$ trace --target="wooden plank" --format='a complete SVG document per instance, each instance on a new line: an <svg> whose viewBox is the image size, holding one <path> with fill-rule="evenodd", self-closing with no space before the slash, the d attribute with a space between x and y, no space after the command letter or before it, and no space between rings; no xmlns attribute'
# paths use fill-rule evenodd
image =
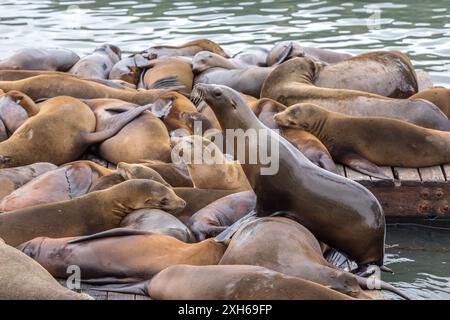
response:
<svg viewBox="0 0 450 320"><path fill-rule="evenodd" d="M442 168L446 179L446 181L450 181L450 164L445 164L443 166L442 164Z"/></svg>
<svg viewBox="0 0 450 320"><path fill-rule="evenodd" d="M128 294L113 292L107 292L107 296L108 300L135 300L135 295L133 294Z"/></svg>
<svg viewBox="0 0 450 320"><path fill-rule="evenodd" d="M410 181L419 182L421 181L418 169L414 168L405 168L395 167L394 170L394 177L402 182L405 181Z"/></svg>
<svg viewBox="0 0 450 320"><path fill-rule="evenodd" d="M81 291L84 293L88 294L94 298L96 300L107 300L107 292L105 291L92 290L91 288L92 288L95 286L83 283L81 285Z"/></svg>
<svg viewBox="0 0 450 320"><path fill-rule="evenodd" d="M379 166L380 171L389 178L393 180L394 180L393 169L391 167L385 166ZM372 181L378 181L387 180L385 179L381 179L374 177L370 177Z"/></svg>
<svg viewBox="0 0 450 320"><path fill-rule="evenodd" d="M151 298L147 296L141 295L135 295L135 300L151 300Z"/></svg>
<svg viewBox="0 0 450 320"><path fill-rule="evenodd" d="M434 167L419 168L419 172L421 176L421 180L424 181L445 181L445 177L443 172L440 166L432 166Z"/></svg>
<svg viewBox="0 0 450 320"><path fill-rule="evenodd" d="M371 181L370 176L364 174L356 171L346 166L345 165L345 169L347 177L348 178L352 180L359 181Z"/></svg>

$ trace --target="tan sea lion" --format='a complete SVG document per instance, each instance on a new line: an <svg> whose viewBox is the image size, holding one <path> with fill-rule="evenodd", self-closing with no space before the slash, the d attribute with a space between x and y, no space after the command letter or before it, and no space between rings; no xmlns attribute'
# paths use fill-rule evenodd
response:
<svg viewBox="0 0 450 320"><path fill-rule="evenodd" d="M60 278L68 278L67 269L70 265L78 265L81 270L81 280L86 282L103 284L118 283L133 283L150 279L159 272L170 266L179 264L200 265L213 265L218 263L226 249L225 245L210 239L196 243L186 243L168 235L153 233L148 234L116 236L101 238L70 243L74 238L37 238L21 245L17 248L37 261L55 277Z"/></svg>
<svg viewBox="0 0 450 320"><path fill-rule="evenodd" d="M167 91L180 89L180 87L173 87L171 86L163 88L146 90L127 90L112 88L103 84L90 80L86 80L71 76L53 75L42 75L15 81L0 81L0 88L7 92L13 90L21 91L31 97L34 101L61 96L69 96L80 99L93 99L106 98L117 99L141 105L145 105L156 101L161 94Z"/></svg>
<svg viewBox="0 0 450 320"><path fill-rule="evenodd" d="M450 162L450 133L421 127L400 120L377 117L363 117L349 116L329 111L313 104L297 104L276 115L275 119L279 125L304 129L312 133L322 141L335 159L339 160L343 158L353 158L360 163L360 171L371 173L370 166L376 165L402 167L425 167L443 164Z"/></svg>
<svg viewBox="0 0 450 320"><path fill-rule="evenodd" d="M193 56L197 53L201 51L208 51L216 53L224 57L229 57L220 46L214 42L210 40L206 39L199 39L191 41L179 46L154 46L142 52L142 56L155 56L158 58L172 56Z"/></svg>
<svg viewBox="0 0 450 320"><path fill-rule="evenodd" d="M100 79L108 79L110 71L115 64L120 61L121 57L121 50L117 46L106 44L94 50L94 52L80 59L68 72L83 78Z"/></svg>
<svg viewBox="0 0 450 320"><path fill-rule="evenodd" d="M25 185L17 189L4 198L0 202L0 211L6 212L33 206L77 198L88 193L92 185L96 184L101 177L112 173L112 171L97 164L91 161L82 160L67 164L57 169L47 172L32 180Z"/></svg>
<svg viewBox="0 0 450 320"><path fill-rule="evenodd" d="M423 99L429 101L435 105L448 117L450 117L450 89L443 87L433 87L418 93L410 97L412 99Z"/></svg>
<svg viewBox="0 0 450 320"><path fill-rule="evenodd" d="M150 281L130 289L124 288L108 288L108 290L146 294L156 300L278 300L347 300L352 299L347 296L310 281L282 274L272 270L257 266L239 265L227 266L223 265L215 266L199 266L177 265L163 270Z"/></svg>
<svg viewBox="0 0 450 320"><path fill-rule="evenodd" d="M284 63L276 68L266 79L261 92L261 97L271 98L287 106L299 103L309 103L316 104L331 111L357 116L374 116L385 117L403 120L425 127L439 130L450 131L450 120L434 105L427 101L419 99L395 99L355 90L320 88L314 85L312 78L316 73L316 63L304 58L295 58Z"/></svg>
<svg viewBox="0 0 450 320"><path fill-rule="evenodd" d="M275 129L280 130L280 134L298 149L313 163L331 172L337 173L337 168L329 152L320 140L313 135L306 131L297 129L284 128L277 125L273 118L275 114L286 109L285 106L271 99L264 98L248 104L249 106L261 122L270 129Z"/></svg>
<svg viewBox="0 0 450 320"><path fill-rule="evenodd" d="M145 73L142 79L141 88L147 89L154 88L156 84L161 82L161 79L173 79L174 83L173 85L182 85L185 89L182 90L188 94L192 91L192 89L194 76L191 67L190 63L185 62L180 59L174 58L169 58L165 59L158 59L150 61L150 67Z"/></svg>
<svg viewBox="0 0 450 320"><path fill-rule="evenodd" d="M155 181L139 179L133 179L104 190L90 193L75 199L31 207L0 214L0 236L9 244L15 246L40 236L56 237L70 237L87 235L118 227L125 216L132 211L143 208L156 208L175 213L184 208L185 202L176 195L174 191Z"/></svg>
<svg viewBox="0 0 450 320"><path fill-rule="evenodd" d="M94 300L90 295L77 293L61 286L45 269L32 259L18 250L6 244L0 238L0 300Z"/></svg>
<svg viewBox="0 0 450 320"><path fill-rule="evenodd" d="M337 268L326 261L322 254L321 246L312 233L298 223L290 219L282 217L266 217L249 222L241 227L233 237L225 253L220 262L221 265L255 265L263 267L288 275L315 282L354 298L367 299L371 297L367 290L372 280L355 275ZM391 291L406 297L390 285L381 281L379 289Z"/></svg>
<svg viewBox="0 0 450 320"><path fill-rule="evenodd" d="M104 159L112 163L116 164L120 162L136 163L144 159L166 161L170 160L170 142L168 133L164 123L149 111L145 111L138 117L123 127L117 134L101 143L98 148L98 154ZM94 112L97 120L96 131L104 130L112 119L122 114L122 112L135 109L136 105L124 103L123 101L114 99L96 99L92 100L85 100L85 103L89 105Z"/></svg>
<svg viewBox="0 0 450 320"><path fill-rule="evenodd" d="M149 167L142 164L129 164L124 162L120 162L117 166L117 171L123 178L127 180L136 179L147 179L155 181L160 183L168 187L173 187L169 183L165 181L163 177L155 170Z"/></svg>
<svg viewBox="0 0 450 320"><path fill-rule="evenodd" d="M67 71L81 58L71 50L56 48L43 49L29 48L25 49L22 49L16 52L12 55L0 61L0 69L25 70L34 70Z"/></svg>
<svg viewBox="0 0 450 320"><path fill-rule="evenodd" d="M9 139L0 143L0 168L20 166L40 162L50 162L58 165L76 160L90 145L101 142L113 136L127 124L151 106L147 105L119 114L100 130L94 132L96 124L95 116L88 106L74 98L62 96L48 100L42 104L39 113L22 124Z"/></svg>
<svg viewBox="0 0 450 320"><path fill-rule="evenodd" d="M237 92L224 86L200 84L193 89L194 95L198 92L213 109L224 129L258 130L260 136L264 133L264 139L260 138L244 145L247 154L251 151L263 152L274 157L267 166L259 161L255 164L241 163L244 171L257 196L256 212L260 216L267 216L279 211L291 213L300 223L306 227L321 241L346 254L362 268L369 264L383 265L384 253L385 222L382 208L374 195L361 185L343 177L326 171L314 165L297 149L279 135L262 124ZM278 149L276 153L267 149L273 147ZM350 226L347 221L353 221Z"/></svg>
<svg viewBox="0 0 450 320"><path fill-rule="evenodd" d="M215 201L198 211L188 220L187 225L192 231L199 241L203 240L207 238L216 236L230 226L235 222L253 210L256 205L256 197L253 191L244 191L229 195Z"/></svg>
<svg viewBox="0 0 450 320"><path fill-rule="evenodd" d="M189 174L187 166L183 163L167 163L159 161L145 160L142 164L154 170L161 175L162 178L173 187L193 187L193 183L191 178Z"/></svg>

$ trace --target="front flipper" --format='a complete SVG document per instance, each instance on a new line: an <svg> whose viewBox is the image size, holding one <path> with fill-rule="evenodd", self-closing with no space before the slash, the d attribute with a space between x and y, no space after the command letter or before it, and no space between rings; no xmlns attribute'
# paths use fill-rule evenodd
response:
<svg viewBox="0 0 450 320"><path fill-rule="evenodd" d="M287 45L276 59L274 63L270 66L276 66L286 61L293 49L293 43L291 42Z"/></svg>
<svg viewBox="0 0 450 320"><path fill-rule="evenodd" d="M109 118L102 131L90 133L83 133L83 138L85 143L89 145L99 143L105 140L110 138L118 133L121 129L148 109L152 107L152 103L144 106L137 107L131 110L121 113Z"/></svg>
<svg viewBox="0 0 450 320"><path fill-rule="evenodd" d="M386 180L393 180L383 173L379 167L368 160L359 155L354 153L350 153L343 156L338 159L341 163L357 171L375 178Z"/></svg>
<svg viewBox="0 0 450 320"><path fill-rule="evenodd" d="M252 211L235 222L214 238L215 242L224 242L232 238L233 236L241 226L245 224L254 220L258 219L256 211L252 210L254 211Z"/></svg>

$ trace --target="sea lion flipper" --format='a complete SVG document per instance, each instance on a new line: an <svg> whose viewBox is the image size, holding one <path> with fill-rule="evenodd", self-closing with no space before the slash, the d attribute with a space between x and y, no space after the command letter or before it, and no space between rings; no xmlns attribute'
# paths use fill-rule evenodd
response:
<svg viewBox="0 0 450 320"><path fill-rule="evenodd" d="M357 154L351 153L353 154L348 154L338 160L343 164L357 171L370 176L373 177L385 180L389 180L393 179L384 174L379 167L368 160L364 158Z"/></svg>
<svg viewBox="0 0 450 320"><path fill-rule="evenodd" d="M159 118L161 118L165 116L171 109L173 105L173 100L169 99L158 99L158 100L154 102L152 107L151 110L152 113Z"/></svg>
<svg viewBox="0 0 450 320"><path fill-rule="evenodd" d="M130 236L131 235L142 235L151 234L151 232L147 231L138 230L127 228L114 228L116 229L112 229L97 233L91 235L78 237L68 242L68 244L73 244L87 241L110 237Z"/></svg>
<svg viewBox="0 0 450 320"><path fill-rule="evenodd" d="M235 222L225 230L215 237L214 240L217 242L223 242L230 239L242 225L243 225L258 218L257 217L256 211L252 210L254 211L252 211Z"/></svg>
<svg viewBox="0 0 450 320"><path fill-rule="evenodd" d="M106 291L122 293L134 294L143 295L148 295L148 293L147 289L150 281L142 281L140 282L128 284L120 284L112 285L110 284L99 287L93 287L92 290L101 291Z"/></svg>
<svg viewBox="0 0 450 320"><path fill-rule="evenodd" d="M113 136L118 133L121 129L129 123L136 118L146 110L152 107L152 103L144 106L137 107L109 118L104 130L98 132L88 133L82 133L85 143L89 145L99 143Z"/></svg>
<svg viewBox="0 0 450 320"><path fill-rule="evenodd" d="M276 61L270 66L276 66L284 62L288 57L291 53L293 49L293 42L289 42L289 44L283 50L277 58Z"/></svg>

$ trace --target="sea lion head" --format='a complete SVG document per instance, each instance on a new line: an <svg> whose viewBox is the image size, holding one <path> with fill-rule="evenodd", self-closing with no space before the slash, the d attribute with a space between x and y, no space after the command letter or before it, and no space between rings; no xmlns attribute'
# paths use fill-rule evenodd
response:
<svg viewBox="0 0 450 320"><path fill-rule="evenodd" d="M309 131L313 130L315 128L314 124L326 118L328 114L328 111L316 105L308 103L300 103L289 107L282 112L278 113L274 116L274 119L278 125L285 127L296 128L304 130Z"/></svg>
<svg viewBox="0 0 450 320"><path fill-rule="evenodd" d="M214 61L214 53L207 51L201 51L194 56L192 63L192 69L194 74L198 74L214 66L213 59Z"/></svg>
<svg viewBox="0 0 450 320"><path fill-rule="evenodd" d="M117 166L117 170L120 175L126 180L139 179L147 179L162 183L164 186L171 188L171 186L163 179L159 173L152 169L144 165L140 164L129 164L124 162L120 162Z"/></svg>
<svg viewBox="0 0 450 320"><path fill-rule="evenodd" d="M122 53L120 48L114 45L109 44L105 44L101 46L98 48L94 50L97 51L103 51L110 56L114 63L116 63L121 60L121 55Z"/></svg>
<svg viewBox="0 0 450 320"><path fill-rule="evenodd" d="M136 210L146 208L151 208L160 209L167 212L174 213L178 213L186 206L186 202L175 194L172 188L167 187L161 183L152 180L144 179L133 179L121 183L109 189L113 194L113 199L118 199L115 201L119 202L119 206L123 206L132 210Z"/></svg>

